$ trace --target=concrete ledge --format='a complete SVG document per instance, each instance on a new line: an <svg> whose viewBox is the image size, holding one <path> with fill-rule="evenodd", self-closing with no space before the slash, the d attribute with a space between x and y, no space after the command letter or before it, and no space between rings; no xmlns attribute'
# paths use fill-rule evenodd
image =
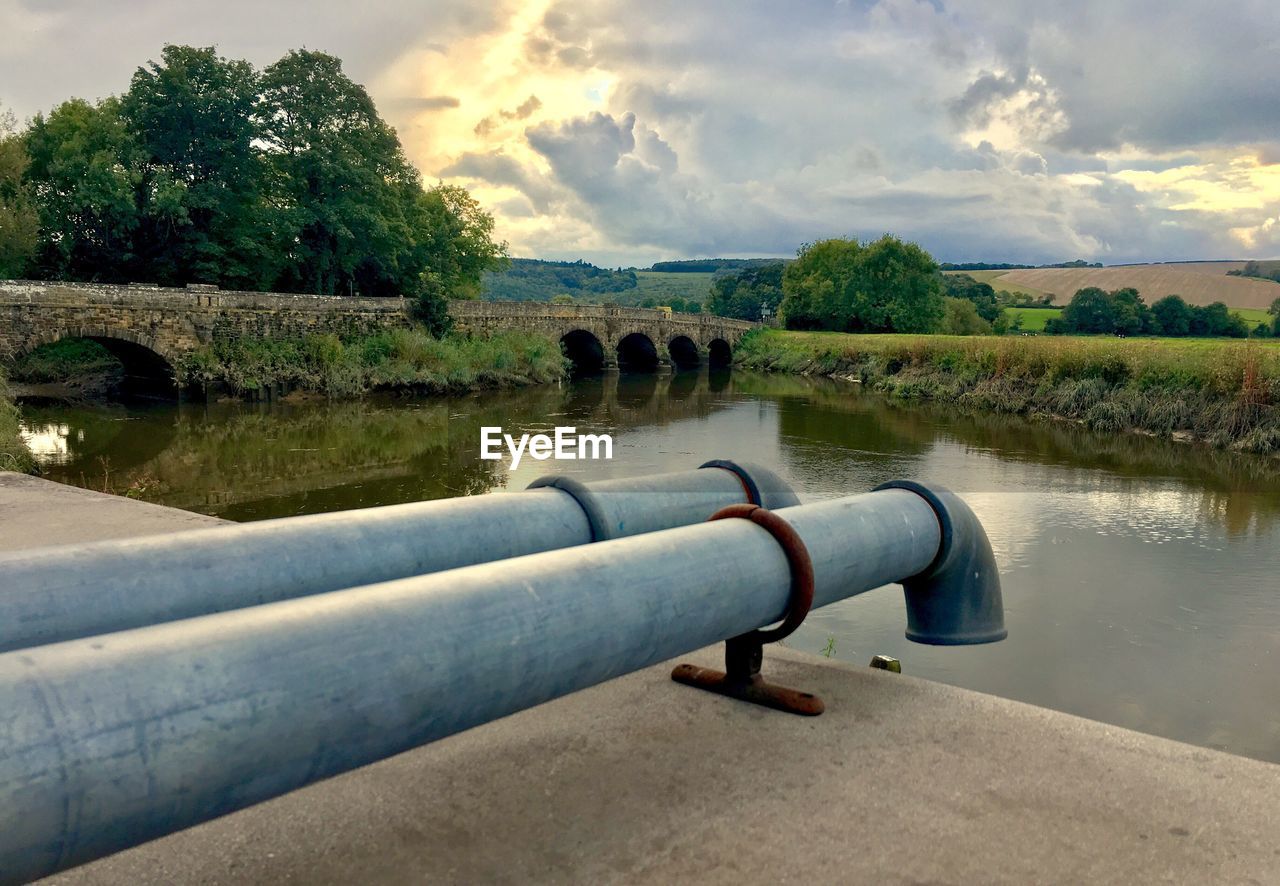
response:
<svg viewBox="0 0 1280 886"><path fill-rule="evenodd" d="M667 662L64 874L46 882L95 884L250 883L802 882L806 883L1273 882L1280 865L1280 767L1140 734L1006 700L889 673L845 666L784 650L770 650L765 671L782 683L817 692L827 701L827 714L809 719L771 712L671 683ZM719 651L705 650L689 659L712 665Z"/></svg>
<svg viewBox="0 0 1280 886"><path fill-rule="evenodd" d="M226 523L222 519L69 486L14 472L0 472L0 551L21 550L39 547L163 533Z"/></svg>

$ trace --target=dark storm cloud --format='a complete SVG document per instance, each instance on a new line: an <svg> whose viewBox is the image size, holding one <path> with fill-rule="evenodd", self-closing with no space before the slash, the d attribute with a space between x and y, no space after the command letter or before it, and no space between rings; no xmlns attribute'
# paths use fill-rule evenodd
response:
<svg viewBox="0 0 1280 886"><path fill-rule="evenodd" d="M1273 87L1280 78L1280 17L1272 0L1159 3L1107 0L1033 4L1012 0L956 0L949 6L997 50L997 56L1012 70L1036 69L1056 92L1070 125L1055 139L1060 146L1085 152L1113 148L1126 143L1159 150L1210 145L1230 145L1249 140L1280 137L1280 91Z"/></svg>

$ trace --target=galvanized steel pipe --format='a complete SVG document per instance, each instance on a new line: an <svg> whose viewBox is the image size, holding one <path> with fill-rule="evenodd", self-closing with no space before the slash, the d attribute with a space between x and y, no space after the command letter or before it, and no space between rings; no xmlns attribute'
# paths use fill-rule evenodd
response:
<svg viewBox="0 0 1280 886"><path fill-rule="evenodd" d="M772 472L756 465L712 462L698 470L572 485L570 489L531 488L526 494L466 497L201 529L152 537L45 548L0 556L0 651L23 648L561 548L699 522L725 505L747 501L753 493L769 508L785 507L799 502L788 486Z"/></svg>
<svg viewBox="0 0 1280 886"><path fill-rule="evenodd" d="M5 653L0 659L0 877L8 883L45 875L174 831L750 630L779 618L788 604L790 574L786 557L770 533L749 521L729 519ZM985 536L966 506L947 492L913 485L780 510L807 546L815 575L815 607L905 579L909 601L934 633L915 637L933 642L986 642L1004 636L998 580Z"/></svg>

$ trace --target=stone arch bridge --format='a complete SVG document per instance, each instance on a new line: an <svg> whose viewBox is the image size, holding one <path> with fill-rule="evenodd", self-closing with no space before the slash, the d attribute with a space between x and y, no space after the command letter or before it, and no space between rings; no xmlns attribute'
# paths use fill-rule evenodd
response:
<svg viewBox="0 0 1280 886"><path fill-rule="evenodd" d="M404 300L392 298L338 297L231 291L195 284L182 289L146 286L0 280L0 362L7 362L41 345L74 336L99 341L122 360L130 377L173 379L173 366L186 355L207 344L234 338L281 338L323 333L358 335L410 325ZM557 337L579 370L588 371L615 367L627 370L652 371L664 365L678 368L729 363L732 348L755 324L707 315L673 314L665 311L604 306L561 306L538 303L453 301L449 309L459 330L482 332L511 329L535 329Z"/></svg>
<svg viewBox="0 0 1280 886"><path fill-rule="evenodd" d="M457 329L487 331L510 329L536 329L558 338L577 369L587 371L609 368L646 372L664 366L680 369L706 364L728 365L733 348L754 323L710 315L673 313L660 310L606 306L584 306L521 302L454 301L449 308Z"/></svg>

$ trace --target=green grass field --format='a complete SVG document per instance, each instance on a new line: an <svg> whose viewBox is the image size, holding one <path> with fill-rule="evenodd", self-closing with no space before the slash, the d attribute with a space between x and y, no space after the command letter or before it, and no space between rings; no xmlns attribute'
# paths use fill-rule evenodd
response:
<svg viewBox="0 0 1280 886"><path fill-rule="evenodd" d="M1011 322L1017 317L1022 317L1020 332L1037 333L1044 332L1047 321L1061 315L1063 309L1057 308L1012 307L1004 309L1009 313Z"/></svg>
<svg viewBox="0 0 1280 886"><path fill-rule="evenodd" d="M1270 324L1274 318L1264 309L1248 308L1232 309L1232 313L1236 314L1242 317L1251 329L1260 323L1265 323Z"/></svg>

